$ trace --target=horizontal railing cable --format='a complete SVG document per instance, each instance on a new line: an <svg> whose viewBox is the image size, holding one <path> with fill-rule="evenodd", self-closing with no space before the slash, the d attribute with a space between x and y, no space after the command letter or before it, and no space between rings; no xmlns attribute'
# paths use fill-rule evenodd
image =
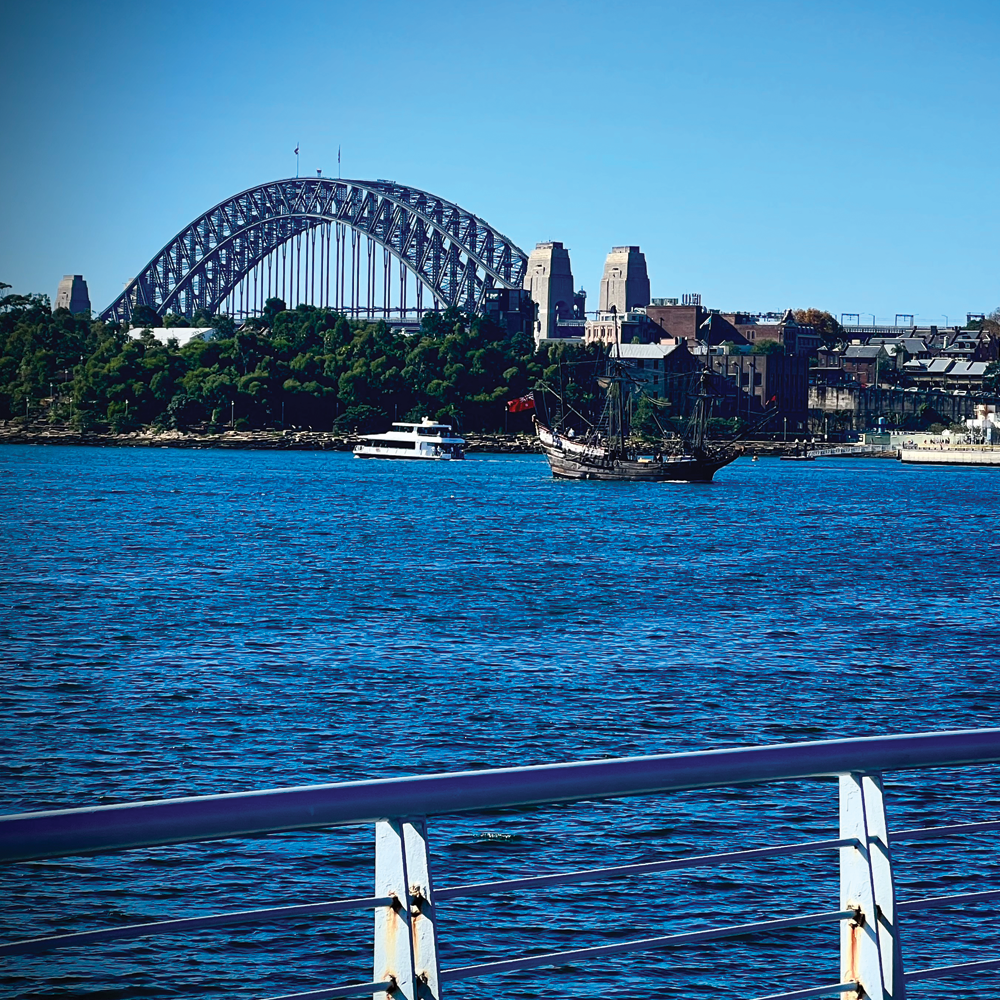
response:
<svg viewBox="0 0 1000 1000"><path fill-rule="evenodd" d="M954 906L969 903L982 902L1000 897L1000 890L989 890L985 891L972 892L921 898L903 901L896 904L896 909L901 912L908 911L916 911Z"/></svg>
<svg viewBox="0 0 1000 1000"><path fill-rule="evenodd" d="M367 897L335 901L246 910L219 914L180 918L36 938L0 944L0 955L28 954L105 941L136 939L142 937L200 930L247 923L265 923L351 910L389 906L392 902L391 897Z"/></svg>
<svg viewBox="0 0 1000 1000"><path fill-rule="evenodd" d="M792 917L717 928L709 928L676 934L594 946L441 970L441 981L445 982L554 965L560 965L603 956L637 951L656 950L674 946L833 922L857 918L857 910L815 912Z"/></svg>
<svg viewBox="0 0 1000 1000"><path fill-rule="evenodd" d="M449 899L516 891L536 887L602 881L645 874L690 868L746 863L751 861L856 845L857 838L813 841L801 844L778 846L652 862L648 862L571 872L538 875L506 880L444 887L435 890L435 900L439 902Z"/></svg>
<svg viewBox="0 0 1000 1000"><path fill-rule="evenodd" d="M799 989L794 991L769 995L765 997L756 998L756 1000L806 1000L857 989L858 983L853 981L842 983L836 983ZM602 1000L635 1000L637 993L636 988L622 991L618 990L610 991L601 989L600 994Z"/></svg>
<svg viewBox="0 0 1000 1000"><path fill-rule="evenodd" d="M323 989L284 995L268 998L266 1000L331 1000L335 998L386 992L395 988L395 981L391 980L386 981L349 985L327 989Z"/></svg>
<svg viewBox="0 0 1000 1000"><path fill-rule="evenodd" d="M0 817L0 861L12 862L180 843L375 822L387 816L428 816L502 808L825 777L1000 761L1000 728L957 732L858 738L512 768L505 768L88 807Z"/></svg>
<svg viewBox="0 0 1000 1000"><path fill-rule="evenodd" d="M918 980L926 980L973 974L977 972L1000 969L1000 959L963 963L954 965L918 970L904 974L906 982Z"/></svg>
<svg viewBox="0 0 1000 1000"><path fill-rule="evenodd" d="M958 824L935 827L903 830L890 832L889 839L891 843L902 842L909 842L963 835L972 834L1000 829L1000 820L993 820L984 822Z"/></svg>
<svg viewBox="0 0 1000 1000"><path fill-rule="evenodd" d="M839 993L858 990L858 983L854 981L848 981L839 983L810 987L792 991L756 998L756 1000L808 1000Z"/></svg>

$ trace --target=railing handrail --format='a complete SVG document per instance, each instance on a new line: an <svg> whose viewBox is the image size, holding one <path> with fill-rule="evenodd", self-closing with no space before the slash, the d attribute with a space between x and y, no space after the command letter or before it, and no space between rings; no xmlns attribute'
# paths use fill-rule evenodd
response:
<svg viewBox="0 0 1000 1000"><path fill-rule="evenodd" d="M0 861L11 862L334 826L367 824L389 817L427 816L512 807L842 775L1000 762L1000 728L833 740L415 776L159 800L0 816Z"/></svg>

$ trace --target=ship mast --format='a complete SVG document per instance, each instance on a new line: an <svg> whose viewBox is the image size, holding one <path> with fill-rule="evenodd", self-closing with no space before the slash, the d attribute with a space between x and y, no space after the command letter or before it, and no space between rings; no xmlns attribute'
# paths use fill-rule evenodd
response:
<svg viewBox="0 0 1000 1000"><path fill-rule="evenodd" d="M615 349L616 363L615 374L617 378L617 389L619 444L619 454L624 458L625 450L625 418L623 366L621 360L621 352L620 329L618 323L617 309L615 304L611 304L610 308L613 318L615 333Z"/></svg>

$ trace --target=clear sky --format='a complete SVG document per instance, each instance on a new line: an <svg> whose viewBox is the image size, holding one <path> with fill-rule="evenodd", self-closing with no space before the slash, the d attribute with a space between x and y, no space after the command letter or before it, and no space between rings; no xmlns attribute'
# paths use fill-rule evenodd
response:
<svg viewBox="0 0 1000 1000"><path fill-rule="evenodd" d="M207 208L244 188L295 173L294 146L300 142L302 173L336 174L338 145L345 178L389 178L442 195L482 217L529 252L538 240L561 239L570 249L575 280L594 308L604 257L613 244L639 244L646 253L654 297L699 291L710 308L768 310L811 306L891 320L899 312L933 324L1000 307L1000 0L795 0L666 0L662 2L338 2L334 0L199 0L75 2L0 0L0 59L3 135L0 150L0 280L54 297L62 273L84 273L96 310L105 307L165 242Z"/></svg>

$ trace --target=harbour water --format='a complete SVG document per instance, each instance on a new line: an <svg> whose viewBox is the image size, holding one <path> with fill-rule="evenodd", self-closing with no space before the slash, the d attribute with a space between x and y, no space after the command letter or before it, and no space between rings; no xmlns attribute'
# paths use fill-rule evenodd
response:
<svg viewBox="0 0 1000 1000"><path fill-rule="evenodd" d="M460 464L357 462L347 454L1 447L3 683L0 687L0 812L439 771L1000 724L997 683L1000 477L990 469L909 467L882 460L735 463L709 485L560 482L552 479L543 457L474 457ZM17 866L0 873L3 939L178 915L369 894L372 858L371 830L342 830ZM836 835L836 785L818 782L442 820L430 827L437 884ZM832 907L837 897L836 855L457 903L441 913L445 965ZM3 961L0 989L16 997L263 997L369 978L370 913L257 930L244 928ZM749 997L838 977L835 927L707 946L455 986L447 995ZM1000 787L991 768L972 773L907 775L889 782L890 823L896 827L1000 817ZM915 848L899 857L900 897L996 887L996 836ZM904 924L907 951L923 966L978 958L997 941L995 920L983 909ZM998 997L1000 977L927 985L920 997Z"/></svg>

